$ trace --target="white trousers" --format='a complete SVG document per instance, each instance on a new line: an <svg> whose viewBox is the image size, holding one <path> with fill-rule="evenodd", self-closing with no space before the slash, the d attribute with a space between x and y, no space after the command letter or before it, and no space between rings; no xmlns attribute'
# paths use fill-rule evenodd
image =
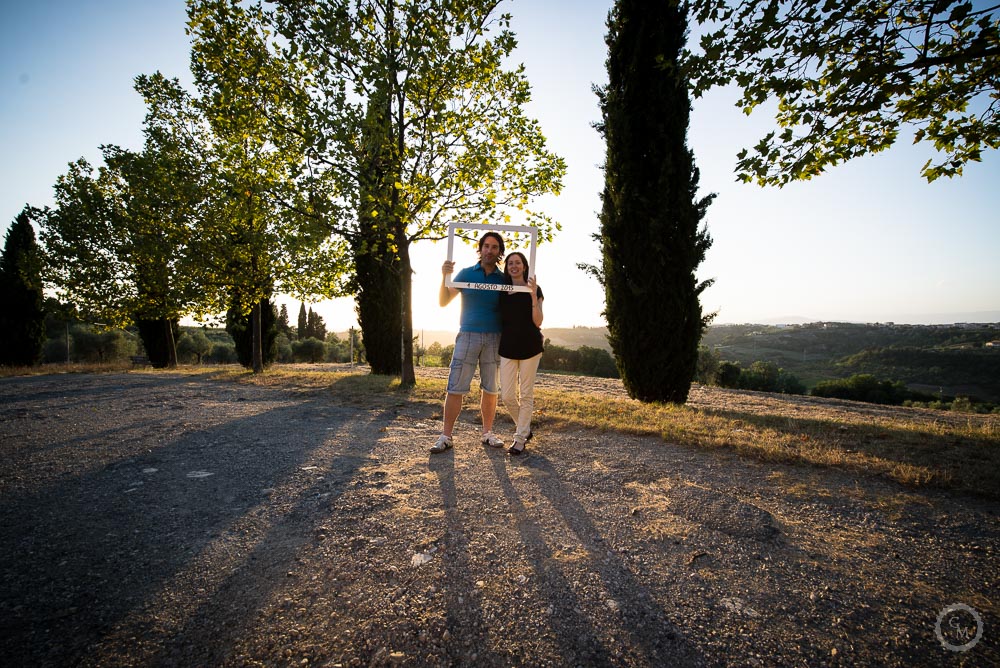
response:
<svg viewBox="0 0 1000 668"><path fill-rule="evenodd" d="M504 404L516 425L515 438L524 441L531 431L531 421L534 403L533 396L535 378L541 357L541 353L528 359L520 360L501 357L500 374L501 395Z"/></svg>

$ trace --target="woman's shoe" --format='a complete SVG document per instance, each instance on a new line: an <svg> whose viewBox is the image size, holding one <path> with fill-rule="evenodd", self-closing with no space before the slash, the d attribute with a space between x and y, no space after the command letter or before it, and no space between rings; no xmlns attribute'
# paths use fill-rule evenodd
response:
<svg viewBox="0 0 1000 668"><path fill-rule="evenodd" d="M526 441L515 440L514 444L508 449L508 453L513 456L519 455L523 453L526 447Z"/></svg>

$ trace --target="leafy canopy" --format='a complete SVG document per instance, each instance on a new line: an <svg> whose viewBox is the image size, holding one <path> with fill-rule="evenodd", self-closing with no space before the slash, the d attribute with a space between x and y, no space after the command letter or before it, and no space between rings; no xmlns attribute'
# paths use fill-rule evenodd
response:
<svg viewBox="0 0 1000 668"><path fill-rule="evenodd" d="M1000 148L1000 36L1000 4L955 0L824 0L746 0L735 4L724 0L691 0L692 12L698 22L709 26L696 51L685 54L693 92L697 98L713 87L735 83L744 92L737 104L747 114L773 96L779 102L775 118L778 126L751 149L738 153L737 172L739 181L781 186L795 180L806 180L850 158L885 150L897 140L902 125L914 127L914 143L929 141L943 157L926 161L920 172L928 181L962 174L966 162L980 160L984 150Z"/></svg>
<svg viewBox="0 0 1000 668"><path fill-rule="evenodd" d="M531 94L523 67L506 67L516 43L508 14L495 14L497 2L490 0L292 0L278 4L266 19L282 38L278 43L285 60L301 67L312 102L304 133L314 150L310 157L331 183L330 192L344 199L352 220L388 215L404 225L406 239L385 239L396 244L443 237L450 222L503 222L516 209L548 239L559 225L529 205L533 196L559 191L566 163L547 150L539 124L524 113ZM371 174L371 156L382 156L392 163L384 170L396 178L382 194L364 189L359 183ZM386 125L383 132L372 132L374 119ZM374 104L384 106L384 116L372 113Z"/></svg>

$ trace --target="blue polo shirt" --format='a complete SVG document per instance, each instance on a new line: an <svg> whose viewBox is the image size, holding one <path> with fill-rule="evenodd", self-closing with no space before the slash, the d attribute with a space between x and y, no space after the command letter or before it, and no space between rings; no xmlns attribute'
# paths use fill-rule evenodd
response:
<svg viewBox="0 0 1000 668"><path fill-rule="evenodd" d="M500 291L459 288L462 294L460 332L497 333L502 331L502 327L499 305ZM476 265L462 269L452 279L456 282L505 284L505 277L502 271L497 268L487 276L480 263Z"/></svg>

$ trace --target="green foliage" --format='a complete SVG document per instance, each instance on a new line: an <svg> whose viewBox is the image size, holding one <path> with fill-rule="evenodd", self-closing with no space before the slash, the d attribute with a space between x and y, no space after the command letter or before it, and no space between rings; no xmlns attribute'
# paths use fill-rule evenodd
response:
<svg viewBox="0 0 1000 668"><path fill-rule="evenodd" d="M582 346L576 349L571 349L553 344L546 338L542 357L539 365L540 369L584 374L590 376L613 378L618 377L618 371L614 359L609 352L603 349L586 346Z"/></svg>
<svg viewBox="0 0 1000 668"><path fill-rule="evenodd" d="M307 317L307 323L305 329L306 338L313 338L321 341L325 340L327 335L326 326L321 316L310 308Z"/></svg>
<svg viewBox="0 0 1000 668"><path fill-rule="evenodd" d="M199 331L187 332L182 334L177 342L177 349L178 357L189 363L193 362L200 365L205 357L211 352L213 344L203 332Z"/></svg>
<svg viewBox="0 0 1000 668"><path fill-rule="evenodd" d="M713 385L717 383L721 361L721 356L717 351L702 345L698 347L698 357L695 378L697 382L707 385Z"/></svg>
<svg viewBox="0 0 1000 668"><path fill-rule="evenodd" d="M251 315L243 313L240 307L235 305L227 311L226 330L234 341L237 359L242 366L249 369L255 369L254 350L254 339L252 331L253 319ZM263 365L267 366L277 360L278 354L277 338L279 333L277 325L278 314L274 305L267 299L262 299L259 308L261 323L262 359Z"/></svg>
<svg viewBox="0 0 1000 668"><path fill-rule="evenodd" d="M535 196L559 191L566 164L545 149L545 140L536 122L524 113L531 96L523 67L508 67L516 42L509 28L510 16L493 14L498 4L492 0L404 0L332 0L325 2L304 1L277 4L261 20L284 39L281 57L288 67L304 72L309 103L299 125L307 142L316 188L335 211L337 233L350 242L355 263L359 313L373 373L401 373L403 385L413 384L410 243L444 237L449 223L507 222L514 211L539 228L541 240L549 240L559 225L529 205Z"/></svg>
<svg viewBox="0 0 1000 668"><path fill-rule="evenodd" d="M45 339L45 318L42 288L40 251L36 243L34 230L30 220L29 209L25 208L16 218L7 231L3 250L0 260L0 365L19 366L29 366L37 364L41 360Z"/></svg>
<svg viewBox="0 0 1000 668"><path fill-rule="evenodd" d="M279 316L279 333L276 338L275 343L277 350L277 362L284 363L289 363L294 362L294 357L291 340L285 333L280 331L280 314Z"/></svg>
<svg viewBox="0 0 1000 668"><path fill-rule="evenodd" d="M890 375L906 383L942 386L980 386L988 397L1000 395L1000 353L989 349L966 348L922 349L911 347L875 348L865 350L840 360L837 366L847 371L866 373L884 377ZM988 383L977 383L976 379L989 379Z"/></svg>
<svg viewBox="0 0 1000 668"><path fill-rule="evenodd" d="M342 340L334 333L330 332L327 336L326 343L326 361L336 363L349 363L351 360L351 354L349 337Z"/></svg>
<svg viewBox="0 0 1000 668"><path fill-rule="evenodd" d="M301 303L297 321L297 339L300 340L307 338L308 322L308 317L305 302Z"/></svg>
<svg viewBox="0 0 1000 668"><path fill-rule="evenodd" d="M686 65L696 97L713 87L736 84L744 94L736 104L748 114L770 98L777 98L776 128L751 149L739 152L737 170L740 181L779 186L816 176L829 167L858 156L881 151L895 143L904 124L915 128L914 142L928 141L944 156L935 164L925 163L921 171L928 181L962 174L966 162L979 161L984 150L1000 148L1000 117L997 104L1000 63L1000 6L966 0L859 2L852 0L830 0L820 3L774 0L731 3L726 0L693 0L690 7L697 22L709 26L695 53L686 52Z"/></svg>
<svg viewBox="0 0 1000 668"><path fill-rule="evenodd" d="M747 366L756 360L773 361L811 386L819 381L861 373L899 380L918 390L967 395L986 401L1000 401L1000 350L984 346L987 342L1000 338L1000 324L922 325L829 323L812 323L784 327L760 325L717 325L709 328L703 340L709 346L716 347L729 359Z"/></svg>
<svg viewBox="0 0 1000 668"><path fill-rule="evenodd" d="M291 342L293 357L296 362L317 363L325 361L327 356L327 351L324 342L315 338L307 338L300 341Z"/></svg>
<svg viewBox="0 0 1000 668"><path fill-rule="evenodd" d="M198 127L190 102L177 83L156 75L137 77L135 87L149 105L144 130L146 141L140 154L113 146L102 146L104 166L96 171L83 159L77 161L56 181L54 209L46 209L42 218L42 237L45 245L51 286L62 299L73 304L90 319L123 328L135 320L176 320L185 315L208 309L202 266L205 255L192 251L192 231L205 208L206 182L202 148L208 143ZM175 354L170 348L170 364Z"/></svg>
<svg viewBox="0 0 1000 668"><path fill-rule="evenodd" d="M281 334L289 341L293 338L293 335L290 323L288 310L286 304L282 304L280 307L277 325Z"/></svg>
<svg viewBox="0 0 1000 668"><path fill-rule="evenodd" d="M209 363L218 364L233 364L238 362L238 357L234 343L214 343L212 347L211 351L205 361Z"/></svg>
<svg viewBox="0 0 1000 668"><path fill-rule="evenodd" d="M337 208L324 199L330 194L317 184L310 161L310 131L305 120L308 74L293 60L279 58L273 36L264 28L262 7L223 0L193 0L188 3L189 28L192 35L192 72L200 95L193 101L204 124L210 129L212 141L203 148L211 165L209 199L195 242L205 260L203 285L220 310L230 307L233 294L241 300L235 305L241 313L253 313L253 307L276 292L305 296L335 297L343 294L347 268L346 244L336 236ZM254 338L257 327L250 327L252 368L259 372L265 363L263 347L274 344Z"/></svg>
<svg viewBox="0 0 1000 668"><path fill-rule="evenodd" d="M455 345L451 344L442 348L440 355L441 366L450 367L454 352L454 346Z"/></svg>
<svg viewBox="0 0 1000 668"><path fill-rule="evenodd" d="M880 380L869 374L857 374L845 379L822 381L815 386L811 392L813 396L846 399L880 404L901 405L905 400L913 398L913 394L907 389L904 383L898 381Z"/></svg>
<svg viewBox="0 0 1000 668"><path fill-rule="evenodd" d="M74 362L106 363L126 359L129 355L136 354L137 342L134 336L130 336L122 330L96 327L85 325L78 325L71 328L72 350Z"/></svg>
<svg viewBox="0 0 1000 668"><path fill-rule="evenodd" d="M736 388L740 386L740 379L742 374L742 370L738 362L722 361L719 366L716 383L721 387L730 388Z"/></svg>
<svg viewBox="0 0 1000 668"><path fill-rule="evenodd" d="M783 369L773 362L767 361L754 361L748 369L743 369L738 362L722 361L718 364L714 384L721 387L787 394L805 394L807 388L797 377Z"/></svg>
<svg viewBox="0 0 1000 668"><path fill-rule="evenodd" d="M741 370L738 386L742 389L790 394L804 394L806 390L805 386L793 375L788 373L773 362L754 361L749 369Z"/></svg>
<svg viewBox="0 0 1000 668"><path fill-rule="evenodd" d="M685 402L696 371L698 342L709 317L703 315L698 297L711 282L698 283L694 273L712 243L701 222L713 196L697 199L699 174L686 141L690 110L686 79L677 66L686 35L687 19L685 4L669 2L651 4L637 0L618 0L608 19L608 85L598 91L603 119L598 128L606 139L605 184L602 194L601 229L602 267L593 271L604 284L610 343L628 395L644 401Z"/></svg>

